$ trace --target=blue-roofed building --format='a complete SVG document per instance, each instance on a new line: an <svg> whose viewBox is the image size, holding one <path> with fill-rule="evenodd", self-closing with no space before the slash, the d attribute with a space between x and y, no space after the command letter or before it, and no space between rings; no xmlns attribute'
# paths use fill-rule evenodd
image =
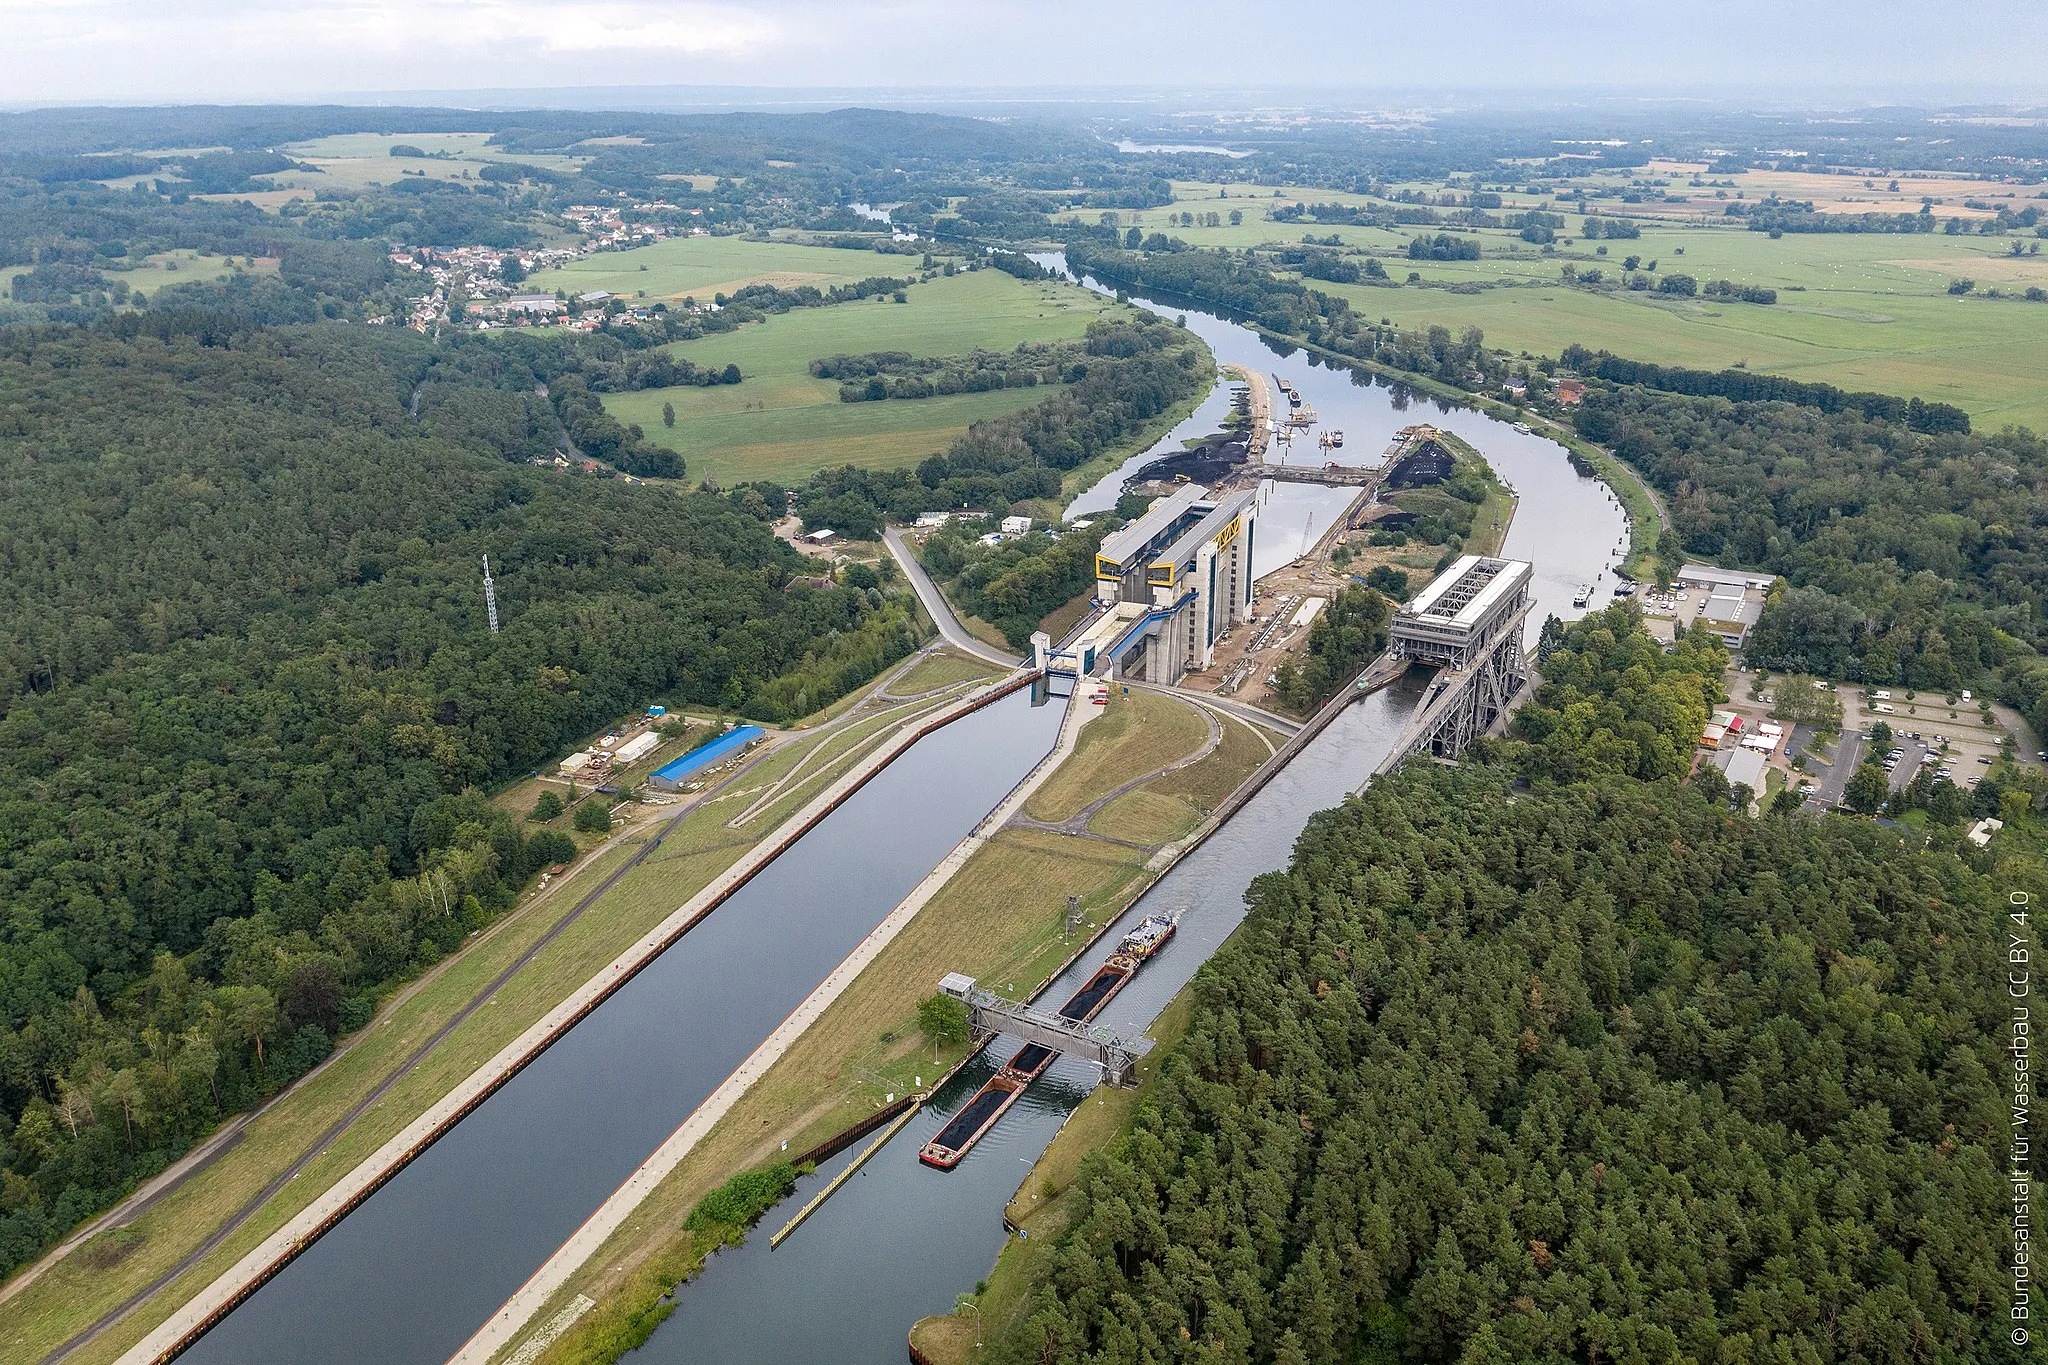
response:
<svg viewBox="0 0 2048 1365"><path fill-rule="evenodd" d="M766 735L762 727L748 724L734 727L723 735L671 761L648 776L648 785L658 790L676 791L693 775L739 752L755 740Z"/></svg>

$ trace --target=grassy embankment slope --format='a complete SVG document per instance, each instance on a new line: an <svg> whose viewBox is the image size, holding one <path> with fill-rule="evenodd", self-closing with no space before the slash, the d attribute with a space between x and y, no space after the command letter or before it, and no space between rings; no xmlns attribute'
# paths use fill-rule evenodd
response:
<svg viewBox="0 0 2048 1365"><path fill-rule="evenodd" d="M1638 359L1714 370L1735 365L1850 389L1908 394L1959 404L1987 429L2013 423L2048 429L2048 396L2033 358L2048 341L2048 304L1947 294L1949 281L1964 277L2013 295L2048 283L2048 255L2011 257L2011 245L2038 239L1914 234L1789 234L1774 240L1721 215L1728 202L1691 188L1685 204L1591 202L1601 215L1631 217L1643 225L1642 238L1599 243L1577 239L1583 215L1568 206L1558 249L1549 255L1505 229L1476 231L1486 254L1478 261L1411 262L1403 255L1409 237L1428 228L1381 229L1270 221L1264 215L1278 202L1367 203L1366 197L1298 187L1250 192L1249 187L1185 184L1175 206L1123 216L1205 247L1298 244L1306 234L1383 255L1395 281L1417 272L1431 288L1311 284L1347 296L1362 314L1408 327L1481 327L1492 346L1550 356L1572 342ZM1751 202L1778 191L1840 211L1917 212L1919 193L2031 195L2033 190L1975 182L1903 182L1900 192L1870 191L1849 178L1755 172L1731 178ZM1621 290L1597 292L1561 285L1561 267L1599 268L1611 282L1631 254L1704 282L1720 278L1779 290L1778 304L1767 306ZM1182 211L1225 215L1218 228L1170 226L1168 218ZM1510 193L1498 213L1556 204L1554 196ZM1936 217L1984 218L1956 203L1942 203ZM1824 182L1846 182L1828 202ZM1232 207L1245 216L1239 227L1226 223ZM1627 181L1625 175L1592 178L1594 183Z"/></svg>
<svg viewBox="0 0 2048 1365"><path fill-rule="evenodd" d="M498 990L241 1228L138 1311L72 1358L87 1365L111 1360L189 1295L201 1288L697 891L903 721L938 703L928 700L879 708L831 730L790 740L745 769L729 788L691 812L656 852L627 874ZM661 813L619 833L596 855L544 892L535 893L383 1009L378 1019L331 1063L253 1118L234 1148L113 1235L68 1257L0 1306L0 1359L36 1360L185 1258L347 1111L395 1072L412 1053L544 936L657 830ZM985 676L976 664L947 655L911 665L900 691ZM772 797L735 830L725 823L772 792Z"/></svg>
<svg viewBox="0 0 2048 1365"><path fill-rule="evenodd" d="M1123 910L1151 881L1144 866L1153 849L1015 826L996 833L666 1180L577 1279L534 1316L543 1323L577 1293L589 1295L599 1306L541 1358L550 1365L614 1360L660 1319L659 1296L697 1270L707 1249L680 1227L691 1206L735 1172L771 1161L786 1139L791 1152L802 1151L881 1107L885 1093L911 1091L921 1076L928 1083L966 1054L962 1046L935 1050L917 1032L914 1008L946 971L960 970L1025 992L1049 975L1077 946L1063 934L1067 894L1081 895L1089 932ZM1063 821L1120 784L1201 751L1208 725L1190 704L1164 694L1120 693L1083 732L1078 748L1026 806L1031 818ZM1267 756L1267 748L1242 721L1223 720L1223 742L1205 756L1133 792L1181 808L1181 818L1158 826L1188 831ZM789 1210L771 1213L771 1226Z"/></svg>
<svg viewBox="0 0 2048 1365"><path fill-rule="evenodd" d="M850 462L880 469L907 466L943 450L974 421L1009 413L1045 399L1050 389L1014 389L869 403L841 403L838 381L811 376L810 361L832 355L894 350L921 356L960 355L979 348L1006 352L1021 343L1079 339L1093 318L1117 304L1067 284L1021 281L998 271L981 269L912 286L903 305L884 298L778 314L738 330L675 345L675 353L701 365L737 364L747 379L740 386L651 390L607 396L607 408L622 421L639 424L651 440L680 451L692 478L728 483L758 477L794 482L823 467ZM873 273L909 273L913 258L777 244L794 261L825 257L863 264ZM677 412L674 428L661 422L665 402Z"/></svg>

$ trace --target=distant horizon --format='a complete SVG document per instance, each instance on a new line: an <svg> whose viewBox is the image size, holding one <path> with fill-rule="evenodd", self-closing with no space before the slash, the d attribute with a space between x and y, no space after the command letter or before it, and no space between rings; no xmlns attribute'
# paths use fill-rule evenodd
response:
<svg viewBox="0 0 2048 1365"><path fill-rule="evenodd" d="M1423 90L1527 96L1735 97L1770 101L1998 105L2048 100L2048 9L2030 0L1967 0L1936 17L1901 0L1695 0L1652 7L1629 0L1583 0L1567 9L1487 0L1449 0L1424 16L1374 0L1299 0L1255 13L1215 0L970 0L324 0L10 0L8 108L136 104L382 102L429 97L464 105L502 95L581 102L593 91L744 92L743 104L813 91L890 92L900 97L1036 99L1045 90L1100 99L1105 92L1139 92L1162 101L1236 91L1270 92L1286 108L1341 92L1346 103Z"/></svg>
<svg viewBox="0 0 2048 1365"><path fill-rule="evenodd" d="M599 84L518 87L496 86L313 91L275 94L55 98L0 102L0 114L94 109L319 107L427 109L499 113L530 109L602 112L812 112L857 106L917 112L951 112L1041 108L1174 117L1269 111L1328 115L1372 113L1530 112L1596 110L1809 113L1891 110L2032 118L2048 125L2048 94L1958 97L1932 90L1882 90L1858 85L1712 87L1473 84L1465 86L1282 89L1228 84L1158 87L1045 83L1037 85Z"/></svg>

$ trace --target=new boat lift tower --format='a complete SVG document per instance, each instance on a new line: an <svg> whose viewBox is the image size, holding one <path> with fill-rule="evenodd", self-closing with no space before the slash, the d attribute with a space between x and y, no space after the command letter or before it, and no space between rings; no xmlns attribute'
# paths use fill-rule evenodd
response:
<svg viewBox="0 0 2048 1365"><path fill-rule="evenodd" d="M1142 1036L1127 1038L1101 1026L1077 1022L998 995L962 973L950 973L939 982L939 990L969 1006L971 1027L979 1033L1011 1035L1101 1067L1111 1085L1134 1084L1136 1062L1154 1047L1153 1040Z"/></svg>

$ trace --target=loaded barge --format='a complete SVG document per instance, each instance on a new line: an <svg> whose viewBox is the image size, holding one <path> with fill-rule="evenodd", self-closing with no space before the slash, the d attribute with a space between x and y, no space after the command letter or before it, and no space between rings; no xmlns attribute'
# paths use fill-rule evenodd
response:
<svg viewBox="0 0 2048 1365"><path fill-rule="evenodd" d="M1028 1043L1017 1051L919 1152L919 1161L939 1169L952 1170L1059 1055L1040 1043ZM1126 934L1119 946L1058 1012L1060 1017L1078 1023L1089 1023L1129 981L1145 961L1162 949L1176 932L1179 913L1150 915Z"/></svg>

